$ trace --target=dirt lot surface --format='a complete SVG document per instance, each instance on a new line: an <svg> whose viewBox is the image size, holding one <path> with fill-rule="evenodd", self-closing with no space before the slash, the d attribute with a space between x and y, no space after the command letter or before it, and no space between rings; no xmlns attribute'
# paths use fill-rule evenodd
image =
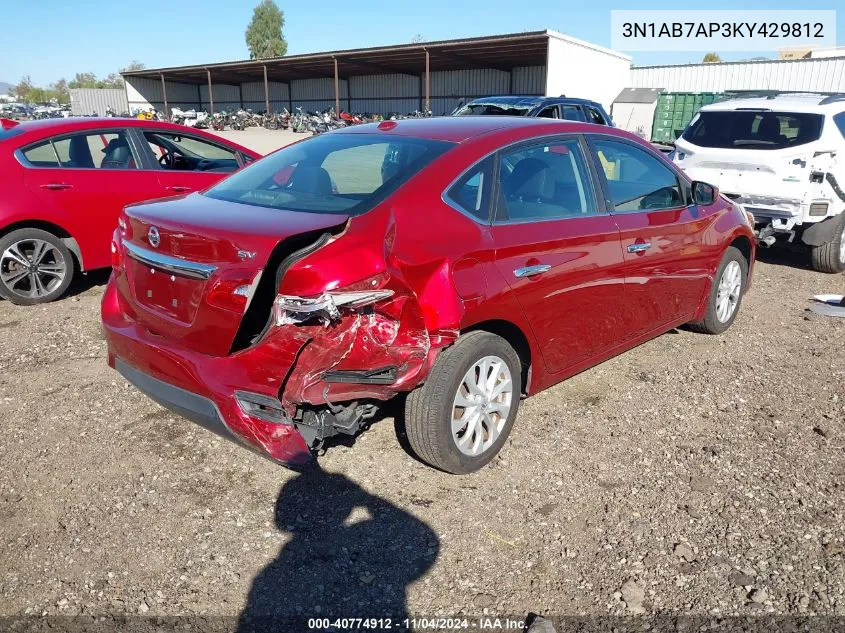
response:
<svg viewBox="0 0 845 633"><path fill-rule="evenodd" d="M336 446L320 459L322 470L297 475L164 411L107 367L98 318L104 275L91 277L70 297L49 306L29 309L0 304L0 615L95 614L196 615L246 617L269 612L315 616L500 615L528 613L606 615L640 613L845 615L845 320L816 316L804 310L813 292L845 292L845 277L820 275L804 268L800 259L768 256L769 263L757 263L755 283L732 330L717 338L675 330L524 402L509 442L491 467L467 477L448 476L420 464L401 447L391 418L381 420L349 446Z"/></svg>

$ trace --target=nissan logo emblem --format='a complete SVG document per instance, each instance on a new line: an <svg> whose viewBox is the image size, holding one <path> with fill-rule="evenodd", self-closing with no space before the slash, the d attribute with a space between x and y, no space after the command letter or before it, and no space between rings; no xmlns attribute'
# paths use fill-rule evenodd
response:
<svg viewBox="0 0 845 633"><path fill-rule="evenodd" d="M154 247L158 247L160 243L160 237L159 230L155 226L151 226L148 232L148 239L150 244Z"/></svg>

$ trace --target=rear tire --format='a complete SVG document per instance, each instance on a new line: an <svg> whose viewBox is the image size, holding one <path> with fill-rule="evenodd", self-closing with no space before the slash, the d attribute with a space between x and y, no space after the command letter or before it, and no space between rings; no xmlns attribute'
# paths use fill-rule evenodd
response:
<svg viewBox="0 0 845 633"><path fill-rule="evenodd" d="M405 423L408 440L416 455L431 466L453 474L466 474L482 468L497 454L507 439L517 414L521 390L521 364L517 353L503 338L487 332L473 331L460 337L454 345L440 354L425 383L409 394L406 402Z"/></svg>
<svg viewBox="0 0 845 633"><path fill-rule="evenodd" d="M28 306L51 302L64 295L71 283L75 272L75 263L72 255L61 239L49 232L33 228L25 228L10 232L0 239L0 296L17 305Z"/></svg>
<svg viewBox="0 0 845 633"><path fill-rule="evenodd" d="M845 211L838 216L835 238L832 241L822 245L811 248L811 259L812 267L817 271L825 273L840 273L845 271Z"/></svg>
<svg viewBox="0 0 845 633"><path fill-rule="evenodd" d="M721 334L731 326L739 311L743 294L746 287L748 272L748 263L742 253L736 247L728 247L717 270L709 295L706 314L704 320L697 322L690 323L689 327L695 331L708 334Z"/></svg>

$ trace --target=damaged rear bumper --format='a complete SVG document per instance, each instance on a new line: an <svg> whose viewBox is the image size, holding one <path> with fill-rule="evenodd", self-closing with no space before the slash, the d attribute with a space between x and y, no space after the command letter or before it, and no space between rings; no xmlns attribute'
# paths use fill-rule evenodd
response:
<svg viewBox="0 0 845 633"><path fill-rule="evenodd" d="M119 371L127 380L163 406L225 438L244 445L286 466L298 466L307 463L325 438L338 433L351 434L376 413L372 400L387 400L399 392L413 389L429 370L435 356L424 328L401 328L417 311L400 309L400 317L396 322L377 315L353 315L332 326L286 326L270 332L256 345L226 356L214 356L195 351L153 332L127 315L115 286L110 282L104 295L102 309L103 328L109 351L109 365Z"/></svg>

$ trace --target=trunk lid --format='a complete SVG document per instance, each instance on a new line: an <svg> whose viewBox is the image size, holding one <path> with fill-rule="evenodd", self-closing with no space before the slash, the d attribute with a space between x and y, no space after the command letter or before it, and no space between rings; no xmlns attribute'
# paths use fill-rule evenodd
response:
<svg viewBox="0 0 845 633"><path fill-rule="evenodd" d="M124 220L127 226L120 250L122 269L119 273L118 285L135 319L153 333L174 340L197 351L213 355L224 355L228 353L263 271L281 260L280 253L288 243L302 244L301 236L317 235L347 222L347 215L296 212L223 201L193 194L183 198L158 201L126 208Z"/></svg>

